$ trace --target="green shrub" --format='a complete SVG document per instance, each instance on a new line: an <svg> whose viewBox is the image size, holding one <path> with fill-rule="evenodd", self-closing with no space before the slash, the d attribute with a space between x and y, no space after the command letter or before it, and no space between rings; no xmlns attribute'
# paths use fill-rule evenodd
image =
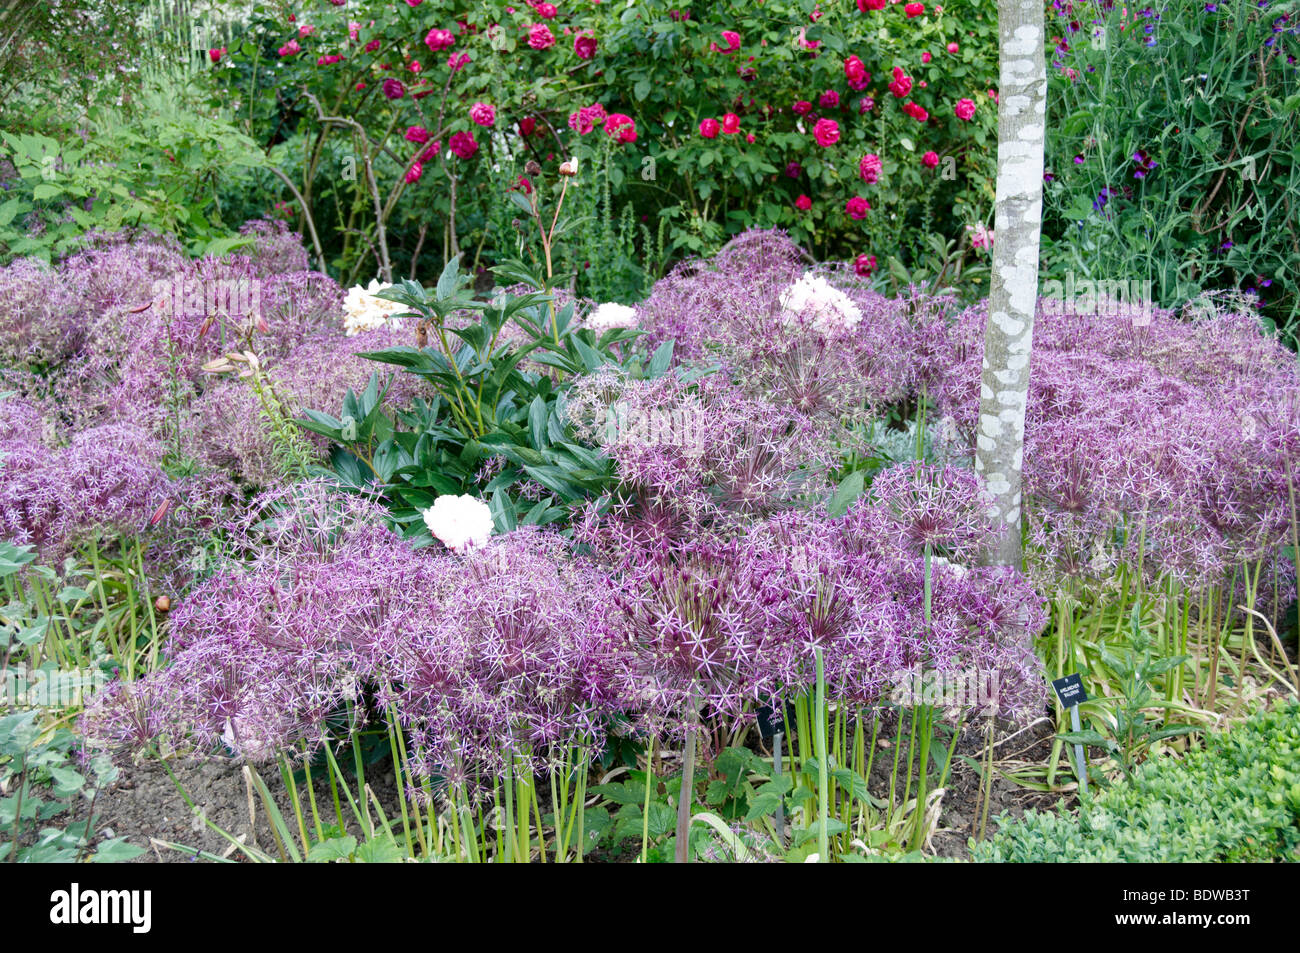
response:
<svg viewBox="0 0 1300 953"><path fill-rule="evenodd" d="M1003 815L998 833L989 841L970 845L974 859L987 862L1222 862L1300 860L1300 704L1293 700L1259 712L1231 731L1207 735L1204 749L1194 750L1181 760L1167 757L1145 762L1131 778L1097 794L1082 805L1078 816L1060 810L1043 813L1032 811L1015 821Z"/></svg>

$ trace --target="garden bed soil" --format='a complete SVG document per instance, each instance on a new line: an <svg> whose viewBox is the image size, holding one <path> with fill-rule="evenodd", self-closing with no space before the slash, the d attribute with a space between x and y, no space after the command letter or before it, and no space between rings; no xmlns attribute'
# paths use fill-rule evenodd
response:
<svg viewBox="0 0 1300 953"><path fill-rule="evenodd" d="M231 842L214 831L190 810L167 772L155 761L125 765L118 780L100 794L96 805L97 837L121 836L146 851L135 862L195 862L197 851L238 860L244 859ZM171 766L177 779L210 823L233 835L275 856L275 841L260 799L253 794L254 822L250 822L249 793L239 762L215 760L205 763L182 763ZM941 822L929 845L934 857L966 860L969 856L967 843L978 823L980 779L978 771L960 756L979 761L984 739L983 732L968 728L959 743L950 781L941 806ZM1031 808L1049 808L1071 794L1033 792L995 773L989 810L989 834L997 827L993 819L1005 811L1016 817ZM999 743L998 756L1022 762L1045 762L1054 732L1046 720L1018 734L1007 732ZM367 780L383 804L395 803L395 788L390 765L380 761L367 770ZM290 799L275 770L262 774L288 824L295 826ZM888 758L878 758L872 784L876 791L888 784ZM317 801L323 811L330 802L328 787L318 780Z"/></svg>

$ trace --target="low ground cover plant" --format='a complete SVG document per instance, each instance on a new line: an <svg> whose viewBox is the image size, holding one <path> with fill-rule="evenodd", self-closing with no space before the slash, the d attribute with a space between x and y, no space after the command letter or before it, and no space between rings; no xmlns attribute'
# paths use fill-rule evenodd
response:
<svg viewBox="0 0 1300 953"><path fill-rule="evenodd" d="M1296 861L1300 842L1300 776L1296 769L1300 730L1300 709L1294 701L1258 710L1230 730L1205 734L1203 744L1180 758L1157 759L1144 764L1129 778L1079 803L1077 820L1067 812L1030 812L1020 819L1001 818L999 830L990 840L972 846L976 860L996 862L1153 862Z"/></svg>

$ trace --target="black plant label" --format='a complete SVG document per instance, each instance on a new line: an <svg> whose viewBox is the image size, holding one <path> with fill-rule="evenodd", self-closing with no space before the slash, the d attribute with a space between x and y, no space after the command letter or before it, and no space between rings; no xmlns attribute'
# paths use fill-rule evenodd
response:
<svg viewBox="0 0 1300 953"><path fill-rule="evenodd" d="M1067 708L1077 705L1088 700L1088 697L1084 691L1080 675L1076 673L1052 681L1052 685L1062 705Z"/></svg>

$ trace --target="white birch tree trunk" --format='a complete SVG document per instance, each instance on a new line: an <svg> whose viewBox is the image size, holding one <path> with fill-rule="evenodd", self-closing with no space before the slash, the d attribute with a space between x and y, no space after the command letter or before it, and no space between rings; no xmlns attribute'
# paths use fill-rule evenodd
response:
<svg viewBox="0 0 1300 953"><path fill-rule="evenodd" d="M1046 90L1044 11L1042 0L999 0L1000 79L999 84L998 142L993 261L983 361L975 463L995 501L989 516L1004 527L985 557L990 564L1021 566L1021 479L1026 405L1029 381L1033 324L1037 297L1044 163Z"/></svg>

